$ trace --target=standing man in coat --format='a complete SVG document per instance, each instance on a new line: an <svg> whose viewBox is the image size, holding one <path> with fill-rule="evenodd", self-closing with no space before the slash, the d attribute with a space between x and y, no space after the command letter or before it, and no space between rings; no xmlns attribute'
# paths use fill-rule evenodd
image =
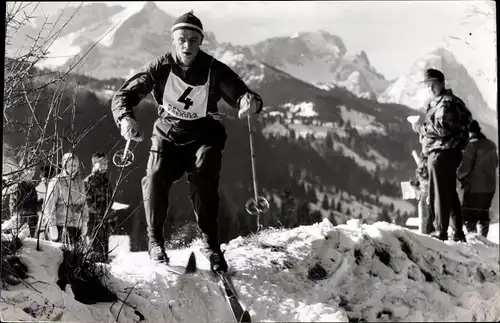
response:
<svg viewBox="0 0 500 323"><path fill-rule="evenodd" d="M472 121L470 128L470 140L463 152L463 159L458 169L458 177L464 192L463 196L462 211L466 228L469 233L477 233L477 224L479 224L480 234L487 237L489 231L490 219L489 211L496 189L496 182L498 161L497 148L495 143L485 137L477 121Z"/></svg>
<svg viewBox="0 0 500 323"><path fill-rule="evenodd" d="M86 202L89 210L88 235L91 240L92 250L97 260L103 262L107 261L109 252L109 238L111 233L112 211L110 207L112 195L112 190L108 175L108 160L103 152L98 151L93 154L91 158L92 166L91 174L84 179L84 184L86 196Z"/></svg>
<svg viewBox="0 0 500 323"><path fill-rule="evenodd" d="M151 147L145 176L142 180L142 190L147 224L148 250L150 257L153 261L164 262L170 261L164 250L163 226L167 215L169 191L172 185L187 173L190 186L190 196L199 227L203 234L205 245L202 251L210 261L212 272L227 272L228 266L220 248L218 222L219 196L218 192L222 155L226 140L226 132L217 115L217 103L222 98L233 107L239 109L238 115L241 120L249 114L255 114L261 111L263 104L259 95L251 91L236 73L224 64L200 49L204 36L202 23L193 13L189 12L177 18L171 29L172 53L167 53L153 61L141 72L127 80L114 96L111 107L115 121L121 130L121 135L128 140L142 141L133 110L150 91L158 104L158 118L154 124Z"/></svg>
<svg viewBox="0 0 500 323"><path fill-rule="evenodd" d="M455 218L454 239L465 241L465 236L462 229L463 225L459 199L456 188L457 174L457 169L462 160L462 150L468 142L468 127L472 120L472 116L462 100L453 94L452 90L445 87L445 77L441 71L434 69L426 69L424 82L434 97L427 104L425 118L421 118L412 123L413 130L422 136L422 141L428 154L429 193L430 211L435 216L434 227L437 230L430 235L441 240L448 240L447 230L449 226L450 214L453 210Z"/></svg>

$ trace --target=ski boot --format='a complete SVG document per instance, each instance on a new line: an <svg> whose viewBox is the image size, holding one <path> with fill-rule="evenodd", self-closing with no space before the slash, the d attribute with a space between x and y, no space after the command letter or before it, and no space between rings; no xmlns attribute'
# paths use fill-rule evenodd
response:
<svg viewBox="0 0 500 323"><path fill-rule="evenodd" d="M462 242L467 243L465 235L463 231L458 231L460 232L455 232L452 237L453 241L458 242Z"/></svg>
<svg viewBox="0 0 500 323"><path fill-rule="evenodd" d="M163 244L159 244L155 242L150 242L148 248L148 253L151 260L151 261L159 263L164 263L168 264L169 263L169 259L165 251Z"/></svg>
<svg viewBox="0 0 500 323"><path fill-rule="evenodd" d="M449 238L448 237L447 233L440 233L439 231L435 231L430 234L430 237L443 241L445 241Z"/></svg>
<svg viewBox="0 0 500 323"><path fill-rule="evenodd" d="M206 248L208 249L202 249L202 252L209 261L210 263L210 268L213 274L216 274L220 273L222 274L227 273L228 269L228 265L224 257L223 253L220 249L216 251Z"/></svg>

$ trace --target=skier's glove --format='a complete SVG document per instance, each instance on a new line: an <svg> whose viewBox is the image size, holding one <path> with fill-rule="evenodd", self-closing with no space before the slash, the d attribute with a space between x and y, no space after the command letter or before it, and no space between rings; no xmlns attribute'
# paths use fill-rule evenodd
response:
<svg viewBox="0 0 500 323"><path fill-rule="evenodd" d="M239 110L238 115L239 119L242 119L246 117L250 114L257 114L262 108L262 100L258 95L251 93L248 92L242 96L239 100Z"/></svg>
<svg viewBox="0 0 500 323"><path fill-rule="evenodd" d="M130 140L138 141L139 142L143 140L143 134L138 132L139 131L137 123L134 118L128 117L124 117L124 118L120 120L121 136L123 136L127 141Z"/></svg>

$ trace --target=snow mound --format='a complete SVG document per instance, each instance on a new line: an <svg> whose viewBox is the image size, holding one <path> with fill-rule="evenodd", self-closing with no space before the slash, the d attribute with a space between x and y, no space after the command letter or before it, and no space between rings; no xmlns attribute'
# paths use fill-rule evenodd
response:
<svg viewBox="0 0 500 323"><path fill-rule="evenodd" d="M379 222L372 225L353 224L334 226L326 219L320 223L288 230L268 230L246 238L237 238L227 243L225 256L237 273L233 278L241 301L249 310L253 321L269 322L316 321L341 322L360 321L496 321L500 316L498 245L484 239L472 239L469 244L439 241L392 224ZM55 283L62 256L57 244L45 242L41 252L35 251L35 241L27 239L20 255L28 266L32 279L28 281L38 292L21 284L2 291L2 321L26 319L27 312L38 320L125 322L231 322L232 318L216 281L207 272L208 262L198 251L199 244L195 243L190 248L168 252L174 265L185 265L192 250L197 256L199 272L193 276L179 276L151 265L145 252L122 252L107 266L110 270L108 286L129 305L103 303L92 305L80 304L73 299L70 286L62 292Z"/></svg>
<svg viewBox="0 0 500 323"><path fill-rule="evenodd" d="M318 115L314 108L314 103L312 102L301 102L297 104L287 103L281 106L283 108L290 112L293 115L301 117L313 117L318 116Z"/></svg>

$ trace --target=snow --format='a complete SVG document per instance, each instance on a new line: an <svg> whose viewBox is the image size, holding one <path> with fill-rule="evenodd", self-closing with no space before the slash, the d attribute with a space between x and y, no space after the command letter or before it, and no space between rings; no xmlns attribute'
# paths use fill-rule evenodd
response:
<svg viewBox="0 0 500 323"><path fill-rule="evenodd" d="M405 224L408 227L414 227L418 228L419 226L419 218L417 217L411 217L409 218L408 218Z"/></svg>
<svg viewBox="0 0 500 323"><path fill-rule="evenodd" d="M13 172L18 171L20 168L17 162L12 158L5 156L5 151L3 157L2 170L2 174L9 174Z"/></svg>
<svg viewBox="0 0 500 323"><path fill-rule="evenodd" d="M498 287L498 244L475 239L469 244L439 241L389 223L339 225L334 228L327 219L320 223L287 230L270 229L246 238L239 237L227 243L226 258L237 272L233 280L242 302L249 310L253 321L271 322L312 321L347 322L357 319L368 321L495 321L500 318L500 291ZM145 318L140 322L231 322L232 318L218 285L207 273L208 262L198 251L200 244L196 242L190 248L167 251L174 265L185 265L191 251L196 252L199 274L189 277L180 277L150 264L146 252L122 252L107 266L110 270L109 287L135 308ZM70 286L62 292L56 284L58 267L63 258L58 244L44 241L40 253L35 250L36 241L27 238L20 258L28 265L32 278L26 280L36 291L22 284L2 290L2 321L27 319L90 322L137 322L140 316L129 306L122 306L122 302L85 305L74 300ZM32 319L25 311L32 313Z"/></svg>
<svg viewBox="0 0 500 323"><path fill-rule="evenodd" d="M333 142L334 148L335 149L340 149L342 152L344 156L353 158L356 163L360 166L371 172L375 171L377 166L378 165L374 162L367 160L366 160L361 157L355 152L349 148L345 145L334 140Z"/></svg>
<svg viewBox="0 0 500 323"><path fill-rule="evenodd" d="M330 82L326 83L322 82L314 82L313 85L320 89L327 91L331 90L332 89L336 88L336 85L334 83Z"/></svg>
<svg viewBox="0 0 500 323"><path fill-rule="evenodd" d="M111 27L109 33L105 34L105 36L101 39L100 44L109 47L113 44L114 38L115 33L125 21L133 15L138 12L142 10L146 2L129 2L125 7L126 9L119 12L111 17Z"/></svg>
<svg viewBox="0 0 500 323"><path fill-rule="evenodd" d="M293 62L293 63L283 60L277 67L291 75L305 82L309 82L312 84L320 82L329 82L333 81L335 76L334 71L332 71L332 66L336 65L335 57L331 56L323 57L316 56L314 57L302 57L299 62ZM309 46L308 50L312 50Z"/></svg>
<svg viewBox="0 0 500 323"><path fill-rule="evenodd" d="M409 202L401 199L398 199L391 197L383 195L380 195L379 198L380 203L386 204L387 205L394 204L395 209L400 211L401 212L406 212L411 213L416 211L416 210L412 203Z"/></svg>
<svg viewBox="0 0 500 323"><path fill-rule="evenodd" d="M301 102L297 104L287 103L283 105L282 104L282 108L287 109L296 116L303 117L313 117L318 116L317 112L314 109L314 103L312 102Z"/></svg>
<svg viewBox="0 0 500 323"><path fill-rule="evenodd" d="M274 122L276 123L266 125L262 131L265 137L266 135L266 138L269 134L283 136L288 136L289 132L289 131L286 127L286 126L278 122Z"/></svg>
<svg viewBox="0 0 500 323"><path fill-rule="evenodd" d="M387 135L387 134L383 126L375 120L375 117L370 115L359 112L355 110L349 109L343 105L340 105L341 117L345 122L349 121L359 134L364 135L369 134L375 132L383 135Z"/></svg>
<svg viewBox="0 0 500 323"><path fill-rule="evenodd" d="M54 68L60 66L64 64L71 58L78 54L81 50L80 46L73 45L74 40L84 31L76 31L68 34L62 37L58 38L51 44L47 58L36 64L40 68Z"/></svg>
<svg viewBox="0 0 500 323"><path fill-rule="evenodd" d="M328 135L327 134L330 129L329 127L323 126L304 125L300 123L300 120L296 123L292 124L288 124L288 128L289 128L295 131L297 137L304 137L304 138L309 134L313 135L316 138L324 138Z"/></svg>
<svg viewBox="0 0 500 323"><path fill-rule="evenodd" d="M235 53L229 50L226 50L218 59L225 64L231 67L235 67L236 65L244 60L244 55L241 53Z"/></svg>
<svg viewBox="0 0 500 323"><path fill-rule="evenodd" d="M487 238L491 241L498 244L500 243L499 234L500 223L491 223L490 226L489 232Z"/></svg>
<svg viewBox="0 0 500 323"><path fill-rule="evenodd" d="M113 235L111 236L110 237L109 245L110 255L111 257L115 257L121 254L124 254L130 251L130 237L127 235Z"/></svg>
<svg viewBox="0 0 500 323"><path fill-rule="evenodd" d="M376 150L371 147L370 147L367 154L372 157L375 158L377 164L381 166L382 169L388 168L390 163L388 159L382 155Z"/></svg>

